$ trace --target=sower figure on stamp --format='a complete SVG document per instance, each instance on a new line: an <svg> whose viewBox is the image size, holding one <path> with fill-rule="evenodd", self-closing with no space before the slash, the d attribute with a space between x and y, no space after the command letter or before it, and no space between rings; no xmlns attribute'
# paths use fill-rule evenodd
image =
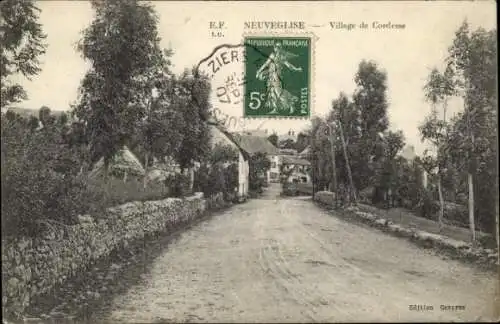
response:
<svg viewBox="0 0 500 324"><path fill-rule="evenodd" d="M292 113L294 112L294 105L298 98L282 87L282 69L284 65L291 70L297 72L301 72L303 68L292 65L288 60L299 55L284 51L280 43L275 43L274 50L263 65L259 69L256 74L256 78L263 81L267 78L267 96L265 106L270 110L269 114L274 114L279 111L288 110Z"/></svg>

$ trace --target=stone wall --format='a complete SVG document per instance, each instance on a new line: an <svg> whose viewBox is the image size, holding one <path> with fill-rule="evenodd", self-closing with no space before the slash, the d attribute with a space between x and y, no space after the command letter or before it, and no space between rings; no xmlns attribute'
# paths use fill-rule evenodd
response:
<svg viewBox="0 0 500 324"><path fill-rule="evenodd" d="M72 226L56 225L50 228L43 237L32 239L24 238L7 242L2 241L2 313L12 315L21 314L34 297L48 292L54 287L80 272L84 271L98 260L107 256L115 249L125 248L130 244L151 235L169 232L175 226L188 223L202 216L206 208L206 203L201 192L187 199L170 198L158 201L132 202L108 209L104 216L94 220L90 215L79 216L80 224Z"/></svg>
<svg viewBox="0 0 500 324"><path fill-rule="evenodd" d="M430 233L414 228L410 228L402 226L382 217L378 213L363 211L361 207L352 206L345 209L345 211L355 215L360 221L364 223L395 235L409 239L424 247L430 248L434 248L447 253L453 257L459 259L471 261L479 265L485 266L490 269L495 269L497 266L497 252L493 249L488 249L477 246L474 246L470 243L456 240L446 236L437 234ZM330 207L334 205L334 193L325 191L315 194L314 200L325 206ZM384 214L382 210L380 214Z"/></svg>

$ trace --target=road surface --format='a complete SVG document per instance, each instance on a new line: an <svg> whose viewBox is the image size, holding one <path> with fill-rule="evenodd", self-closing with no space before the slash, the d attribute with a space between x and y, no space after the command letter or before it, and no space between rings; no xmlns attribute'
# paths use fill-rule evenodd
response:
<svg viewBox="0 0 500 324"><path fill-rule="evenodd" d="M484 273L453 260L446 260L429 250L424 250L403 239L390 236L375 229L342 220L315 206L308 198L278 198L279 190L275 185L262 197L234 207L194 227L185 233L154 261L142 281L111 301L110 306L95 315L99 321L129 322L230 322L401 321L443 321L488 320L493 310L492 301L496 282L493 274ZM441 305L461 306L457 309L440 310Z"/></svg>

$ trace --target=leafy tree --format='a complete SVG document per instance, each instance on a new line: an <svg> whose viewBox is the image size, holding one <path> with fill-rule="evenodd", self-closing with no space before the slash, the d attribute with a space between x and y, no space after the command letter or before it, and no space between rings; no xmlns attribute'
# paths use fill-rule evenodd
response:
<svg viewBox="0 0 500 324"><path fill-rule="evenodd" d="M160 51L157 24L158 18L152 5L135 0L117 1L95 1L91 2L95 14L93 22L83 32L83 36L77 48L84 58L91 63L91 68L87 73L81 83L79 103L75 108L75 114L83 123L86 128L86 135L89 136L90 156L92 162L104 156L105 176L112 158L130 139L137 129L137 123L145 116L145 107L141 104L149 92L149 80L151 69L155 64Z"/></svg>
<svg viewBox="0 0 500 324"><path fill-rule="evenodd" d="M449 127L446 118L448 98L454 94L454 90L452 76L452 71L449 65L445 72L442 75L435 67L431 72L424 88L427 100L431 102L432 106L431 114L426 118L423 124L419 128L422 137L422 141L427 140L431 142L437 149L437 159L435 162L428 158L429 166L427 169L429 174L433 174L436 169L436 174L439 197L440 205L440 211L438 219L439 223L439 228L441 231L443 227L444 211L444 200L442 184L443 173L447 166L447 155L445 144L447 140ZM437 108L437 104L442 104L443 112L443 118L438 117Z"/></svg>
<svg viewBox="0 0 500 324"><path fill-rule="evenodd" d="M210 162L211 164L224 163L229 163L233 162L238 161L238 151L231 146L230 145L216 144L211 153Z"/></svg>
<svg viewBox="0 0 500 324"><path fill-rule="evenodd" d="M497 187L493 180L498 178L497 168L491 162L497 151L497 144L496 133L498 128L497 119L497 89L496 85L497 71L497 61L496 30L487 31L481 28L471 32L468 24L465 20L455 34L453 42L448 51L447 64L450 68L455 92L463 99L464 111L452 129L459 134L451 136L456 144L448 149L450 155L461 155L465 158L469 192L469 220L473 241L475 241L475 223L476 215L487 215L484 221L488 224L487 228L495 228L494 223L499 193L485 189ZM480 204L476 204L476 199L486 199ZM482 208L482 213L477 210ZM477 195L480 191L482 195Z"/></svg>
<svg viewBox="0 0 500 324"><path fill-rule="evenodd" d="M170 50L156 51L151 66L147 72L145 82L137 85L143 87L142 91L138 93L143 96L139 100L144 116L138 123L138 131L132 141L131 149L139 152L145 166L146 172L144 179L144 186L146 186L147 173L148 169L152 164L154 158L162 161L166 157L174 156L179 151L182 138L183 120L182 112L176 109L172 99L175 95L172 90L175 85L175 81L170 70L171 66L170 57L174 52Z"/></svg>
<svg viewBox="0 0 500 324"><path fill-rule="evenodd" d="M334 169L333 169L331 137L329 133L329 129L326 121L320 117L316 117L311 121L312 149L311 157L314 173L314 178L313 180L316 188L323 190L329 186L333 190Z"/></svg>
<svg viewBox="0 0 500 324"><path fill-rule="evenodd" d="M359 146L359 155L355 158L359 161L355 167L359 176L359 191L369 185L368 184L374 180L376 165L382 161L384 153L383 148L384 144L381 135L387 130L389 125L387 113L387 76L385 72L381 70L375 62L363 60L359 65L355 78L356 88L353 95L353 100L356 110L353 114L359 116L359 129L360 133Z"/></svg>
<svg viewBox="0 0 500 324"><path fill-rule="evenodd" d="M268 137L268 139L275 147L278 147L278 135L276 133L274 133L272 134Z"/></svg>
<svg viewBox="0 0 500 324"><path fill-rule="evenodd" d="M355 188L359 188L361 180L355 173L354 177L349 171L349 168L356 168L359 163L359 158L363 154L359 151L360 147L360 135L359 112L357 108L349 99L345 93L341 92L337 98L332 103L332 109L327 119L330 124L335 125L336 131L335 137L336 145L340 148L335 152L338 180L342 187L350 188L349 192L355 196Z"/></svg>
<svg viewBox="0 0 500 324"><path fill-rule="evenodd" d="M29 79L40 72L39 61L39 56L45 53L46 45L44 42L46 36L43 32L41 26L38 22L40 9L36 6L35 1L29 1L5 0L0 3L0 13L2 22L0 28L0 41L2 48L0 59L1 92L0 99L0 107L2 108L12 103L27 99L27 95L22 86L11 82L10 77L19 73Z"/></svg>
<svg viewBox="0 0 500 324"><path fill-rule="evenodd" d="M310 143L310 136L305 132L300 132L297 137L297 141L295 145L296 150L300 153L301 152L305 149L307 148L307 147Z"/></svg>
<svg viewBox="0 0 500 324"><path fill-rule="evenodd" d="M269 170L271 165L271 161L267 157L265 153L258 152L250 157L249 164L249 190L260 192L262 190L263 182L263 178L268 170Z"/></svg>
<svg viewBox="0 0 500 324"><path fill-rule="evenodd" d="M392 199L392 204L394 204L394 198L397 191L397 186L398 178L397 171L398 173L397 164L398 162L396 158L398 154L405 145L405 139L402 131L387 131L384 135L384 145L385 143L383 162L381 165L381 169L377 172L378 179L377 184L380 189L387 194L391 191L391 197L386 197Z"/></svg>
<svg viewBox="0 0 500 324"><path fill-rule="evenodd" d="M210 100L209 102L211 87L207 76L185 70L183 74L178 79L175 89L176 95L174 98L173 106L177 109L182 112L183 125L181 145L180 149L175 156L176 160L180 165L181 169L184 170L191 167L195 161L203 161L207 159L210 151L210 132L208 122L207 124L210 108Z"/></svg>
<svg viewBox="0 0 500 324"><path fill-rule="evenodd" d="M83 178L78 176L80 165L79 152L67 143L63 135L64 129L57 124L53 124L39 129L32 125L35 119L26 119L14 113L9 113L2 117L2 157L1 161L2 187L2 233L15 236L24 235L33 236L40 235L44 227L56 223L72 224L76 219L76 215L88 212L95 206L99 206L101 202L98 192L90 190Z"/></svg>
<svg viewBox="0 0 500 324"><path fill-rule="evenodd" d="M292 139L287 139L279 142L279 147L283 149L296 149L295 141Z"/></svg>

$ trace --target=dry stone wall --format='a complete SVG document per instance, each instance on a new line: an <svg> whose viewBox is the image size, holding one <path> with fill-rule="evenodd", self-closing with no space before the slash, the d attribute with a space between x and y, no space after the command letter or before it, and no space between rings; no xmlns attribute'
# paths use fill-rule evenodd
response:
<svg viewBox="0 0 500 324"><path fill-rule="evenodd" d="M55 286L62 283L67 279L86 269L100 259L110 254L113 250L126 247L130 244L147 236L168 232L176 225L188 223L202 216L206 208L206 202L200 192L186 199L170 198L158 201L132 202L108 209L105 216L97 220L88 215L79 216L80 224L72 226L55 226L47 231L46 236L34 239L22 238L14 241L2 242L2 308L4 314L21 314L34 297L48 292Z"/></svg>

